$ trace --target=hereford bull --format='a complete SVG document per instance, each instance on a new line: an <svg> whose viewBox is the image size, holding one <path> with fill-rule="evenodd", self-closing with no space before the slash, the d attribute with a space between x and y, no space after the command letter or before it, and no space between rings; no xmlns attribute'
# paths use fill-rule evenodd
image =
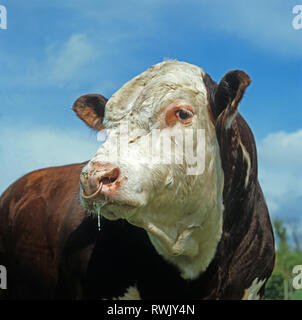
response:
<svg viewBox="0 0 302 320"><path fill-rule="evenodd" d="M129 299L175 298L196 299L250 299L263 298L265 284L272 271L274 263L274 238L266 204L257 176L257 160L256 147L252 132L238 111L239 104L250 81L249 75L239 70L229 71L218 84L199 67L176 61L165 61L150 68L127 83L108 100L97 94L83 95L74 104L73 109L86 124L97 131L106 132L106 140L91 160L84 163L44 169L27 174L9 187L2 196L0 202L0 243L2 262L7 268L9 277L6 297L12 298ZM163 137L168 137L171 146L162 152ZM160 157L156 161L151 157L160 153ZM152 136L153 149L148 149ZM120 151L127 146L126 156ZM128 132L120 128L126 123Z"/></svg>

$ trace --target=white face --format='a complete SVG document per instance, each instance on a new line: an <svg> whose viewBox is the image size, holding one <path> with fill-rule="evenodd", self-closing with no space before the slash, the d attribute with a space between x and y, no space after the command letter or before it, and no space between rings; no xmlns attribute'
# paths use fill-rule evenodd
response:
<svg viewBox="0 0 302 320"><path fill-rule="evenodd" d="M206 90L203 80L204 71L196 66L176 61L166 61L152 67L127 83L107 101L103 125L107 134L106 140L83 171L96 164L109 164L119 168L121 179L119 187L98 201L107 203L101 210L101 214L112 220L122 218L127 219L130 223L145 229L158 252L176 264L185 265L187 257L193 257L199 254L200 250L215 247L220 239L223 206L222 202L223 182L223 175L215 129L210 117ZM119 157L107 157L114 154L118 139L122 139L119 147L128 149L126 155L119 151ZM90 211L96 209L92 201L81 199L84 206ZM171 153L168 145L164 146L158 135L164 137L165 142L171 142ZM176 263L173 259L178 256L183 256Z"/></svg>

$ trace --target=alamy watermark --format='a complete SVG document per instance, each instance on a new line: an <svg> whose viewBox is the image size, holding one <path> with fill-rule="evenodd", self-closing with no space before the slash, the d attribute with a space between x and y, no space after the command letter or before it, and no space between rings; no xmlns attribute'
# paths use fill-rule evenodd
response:
<svg viewBox="0 0 302 320"><path fill-rule="evenodd" d="M5 266L1 265L0 266L0 289L4 289L3 290L7 289L7 270Z"/></svg>
<svg viewBox="0 0 302 320"><path fill-rule="evenodd" d="M103 144L108 138L110 146L105 146L99 150L97 154L101 154L102 162L117 163L121 160L135 157L136 163L147 164L172 164L181 165L186 164L186 171L187 175L199 175L203 173L205 168L205 129L197 129L187 128L183 130L170 128L166 130L154 129L148 131L141 129L128 130L128 126L127 121L121 123L118 129L108 130L103 130L98 133L97 140Z"/></svg>
<svg viewBox="0 0 302 320"><path fill-rule="evenodd" d="M302 265L295 265L292 271L296 276L294 277L292 282L293 288L297 290L302 289Z"/></svg>
<svg viewBox="0 0 302 320"><path fill-rule="evenodd" d="M292 11L295 16L292 21L292 25L295 30L297 30L302 29L302 3L301 5L297 5L293 7L293 11Z"/></svg>
<svg viewBox="0 0 302 320"><path fill-rule="evenodd" d="M1 5L0 6L0 29L7 29L7 11L5 6Z"/></svg>

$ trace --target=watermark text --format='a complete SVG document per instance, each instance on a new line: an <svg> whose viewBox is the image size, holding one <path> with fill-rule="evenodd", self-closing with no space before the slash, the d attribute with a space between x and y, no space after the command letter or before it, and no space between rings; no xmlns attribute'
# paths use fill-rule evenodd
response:
<svg viewBox="0 0 302 320"><path fill-rule="evenodd" d="M203 173L205 168L205 144L206 138L204 129L195 129L189 128L183 129L167 129L163 130L157 129L153 129L149 132L143 129L136 129L129 131L127 121L120 125L119 130L103 130L98 133L98 141L105 145L98 151L97 156L101 156L102 162L117 163L123 159L134 158L136 163L157 165L160 164L166 164L185 165L187 175L199 175ZM110 148L106 143L110 143Z"/></svg>
<svg viewBox="0 0 302 320"><path fill-rule="evenodd" d="M296 30L302 29L302 3L301 5L297 5L293 7L293 14L295 14L295 16L292 21L293 28Z"/></svg>
<svg viewBox="0 0 302 320"><path fill-rule="evenodd" d="M0 6L0 29L7 29L7 11L5 6L1 5Z"/></svg>
<svg viewBox="0 0 302 320"><path fill-rule="evenodd" d="M1 265L0 266L0 289L5 289L3 290L7 289L7 271L5 266Z"/></svg>
<svg viewBox="0 0 302 320"><path fill-rule="evenodd" d="M293 288L297 290L302 289L302 265L296 265L293 269L292 273L297 275L294 277L292 282Z"/></svg>

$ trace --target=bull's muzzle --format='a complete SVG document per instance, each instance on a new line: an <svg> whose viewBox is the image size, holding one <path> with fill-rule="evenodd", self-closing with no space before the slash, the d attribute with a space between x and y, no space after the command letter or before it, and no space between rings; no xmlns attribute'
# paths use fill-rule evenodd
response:
<svg viewBox="0 0 302 320"><path fill-rule="evenodd" d="M96 162L95 163L91 162L82 172L80 178L80 183L82 188L81 195L84 199L94 199L100 195L109 196L113 194L117 190L120 185L120 179L121 175L120 173L120 169L110 164L103 164Z"/></svg>

